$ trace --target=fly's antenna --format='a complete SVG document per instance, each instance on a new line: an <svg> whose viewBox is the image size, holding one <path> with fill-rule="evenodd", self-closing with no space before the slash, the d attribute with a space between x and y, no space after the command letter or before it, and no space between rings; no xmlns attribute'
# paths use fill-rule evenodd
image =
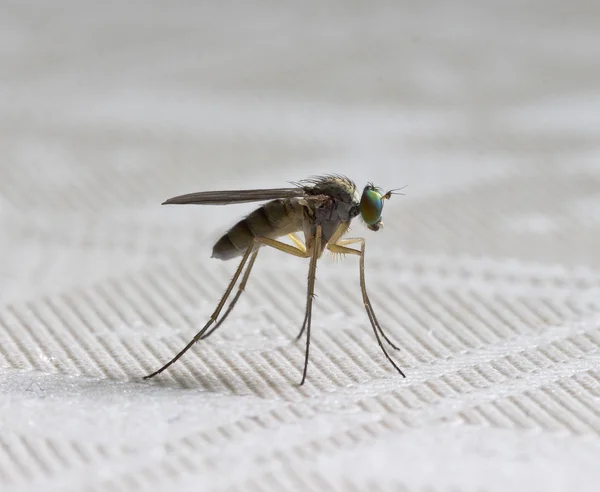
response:
<svg viewBox="0 0 600 492"><path fill-rule="evenodd" d="M382 199L390 199L392 195L400 195L404 196L405 194L406 193L401 193L401 190L405 189L408 185L406 185L400 188L390 190L385 193L386 194L382 196Z"/></svg>

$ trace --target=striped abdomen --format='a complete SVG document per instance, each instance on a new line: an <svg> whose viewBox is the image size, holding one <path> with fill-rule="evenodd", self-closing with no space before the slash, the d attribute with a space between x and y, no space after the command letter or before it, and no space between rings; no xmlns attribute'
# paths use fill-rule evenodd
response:
<svg viewBox="0 0 600 492"><path fill-rule="evenodd" d="M224 260L230 259L243 254L253 242L254 237L265 237L274 239L295 232L301 231L304 217L304 207L298 203L298 199L278 199L269 202L255 210L248 216L237 223L223 236L214 244L212 257Z"/></svg>

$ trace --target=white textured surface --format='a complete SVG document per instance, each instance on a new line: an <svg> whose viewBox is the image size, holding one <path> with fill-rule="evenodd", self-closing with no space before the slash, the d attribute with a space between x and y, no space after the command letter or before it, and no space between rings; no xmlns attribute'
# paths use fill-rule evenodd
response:
<svg viewBox="0 0 600 492"><path fill-rule="evenodd" d="M275 2L133 4L62 1L2 2L0 14L0 485L2 491L95 490L211 490L596 491L600 479L600 9L596 1L474 2L303 2L292 9ZM379 352L360 301L357 261L319 262L309 381L298 388L304 348L292 342L302 320L307 263L269 251L261 253L248 290L226 325L214 337L198 345L159 379L146 382L139 379L177 351L208 317L236 265L209 259L212 241L249 207L159 207L165 197L193 190L279 185L323 172L342 172L361 184L370 179L384 187L408 185L407 193L386 204L384 231L374 235L357 223L353 232L367 237L367 280L374 306L386 330L403 348L396 356L409 377L402 381Z"/></svg>

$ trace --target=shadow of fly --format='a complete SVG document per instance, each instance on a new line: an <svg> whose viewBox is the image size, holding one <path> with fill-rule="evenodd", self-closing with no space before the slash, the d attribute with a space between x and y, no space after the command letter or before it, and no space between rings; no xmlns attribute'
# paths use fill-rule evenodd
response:
<svg viewBox="0 0 600 492"><path fill-rule="evenodd" d="M159 369L143 378L148 379L161 373L183 356L197 341L207 338L219 328L233 309L245 288L260 248L267 246L296 257L309 259L307 294L304 320L297 341L306 333L304 366L300 386L306 379L309 356L311 325L317 263L325 249L336 255L354 255L359 257L360 281L363 303L378 344L387 359L404 378L404 373L392 359L383 344L382 339L394 349L398 350L383 331L377 319L367 293L364 269L365 241L362 237L344 238L353 219L359 215L370 230L377 231L383 227L382 214L384 201L390 199L399 190L384 191L370 183L365 186L361 194L352 180L340 175L329 175L300 181L290 188L199 192L173 197L162 204L189 204L222 205L262 201L268 201L235 225L214 244L212 257L224 260L241 257L238 267L221 300L205 325L181 351ZM238 289L223 316L218 318L240 277ZM292 244L284 243L278 239L288 236ZM304 236L304 241L297 235L301 231Z"/></svg>

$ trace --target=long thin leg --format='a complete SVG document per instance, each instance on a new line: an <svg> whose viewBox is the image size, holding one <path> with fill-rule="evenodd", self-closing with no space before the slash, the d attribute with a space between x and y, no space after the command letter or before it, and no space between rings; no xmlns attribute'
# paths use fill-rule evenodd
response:
<svg viewBox="0 0 600 492"><path fill-rule="evenodd" d="M305 310L305 316L299 333L296 337L295 340L296 342L300 340L306 328L307 323L309 315L308 309L306 309ZM338 241L338 245L352 244L353 243L358 242L358 240L353 238L351 239L346 239ZM328 245L328 250L332 251L330 247ZM353 250L357 254L359 253L355 250ZM308 308L308 304L307 307Z"/></svg>
<svg viewBox="0 0 600 492"><path fill-rule="evenodd" d="M296 234L292 233L288 235L289 237L300 250L306 251L306 247L300 238ZM305 309L305 316L302 325L301 329L295 340L298 341L302 336L305 330L308 319L308 303Z"/></svg>
<svg viewBox="0 0 600 492"><path fill-rule="evenodd" d="M304 365L302 377L300 385L303 385L306 380L309 356L312 304L314 297L314 293L316 274L316 267L321 248L320 248L322 232L321 226L317 226L312 251L309 253L300 239L293 234L288 235L297 246L297 248L275 240L263 238L259 239L262 243L273 247L280 250L303 258L310 257L307 292L307 299L305 315L305 320L301 331L301 335L306 326L307 336Z"/></svg>
<svg viewBox="0 0 600 492"><path fill-rule="evenodd" d="M308 319L309 314L307 309L305 309L305 315L301 329L298 335L296 336L295 341L299 341L301 338L306 328L306 326Z"/></svg>
<svg viewBox="0 0 600 492"><path fill-rule="evenodd" d="M246 268L246 270L243 276L237 292L234 298L229 305L223 316L219 320L215 326L214 326L199 339L203 340L206 339L218 329L232 311L241 295L243 293L249 277L258 253L257 249L251 257ZM298 238L296 234L292 233L288 235L299 250L306 253L306 247L300 238ZM304 323L303 328L304 330Z"/></svg>
<svg viewBox="0 0 600 492"><path fill-rule="evenodd" d="M292 255L298 257L303 258L307 258L311 255L304 249L301 249L291 245L284 243L280 241L268 238L260 237L255 237L254 240L257 243L269 246L281 251Z"/></svg>
<svg viewBox="0 0 600 492"><path fill-rule="evenodd" d="M250 258L248 265L240 283L238 290L234 298L229 305L226 311L215 326L214 326L199 339L203 340L207 338L219 328L234 308L238 300L245 289L249 277L258 253L258 248ZM306 248L304 244L294 233L288 235L289 236L301 252L306 253ZM286 250L281 250L287 253L290 252ZM267 245L269 245L273 247L272 243Z"/></svg>
<svg viewBox="0 0 600 492"><path fill-rule="evenodd" d="M217 330L223 323L228 316L232 311L241 295L244 291L258 253L258 248L251 256L247 266L245 272L239 285L238 290L236 294L223 315L216 324L208 331L204 335L200 337L200 340L203 340L207 338Z"/></svg>
<svg viewBox="0 0 600 492"><path fill-rule="evenodd" d="M315 286L317 261L321 250L321 242L322 230L320 225L317 225L313 246L311 253L308 277L306 313L305 317L307 338L306 340L305 359L302 378L300 384L303 385L306 380L309 356L311 326L312 310L312 304L314 297L314 292ZM302 329L304 331L304 324Z"/></svg>
<svg viewBox="0 0 600 492"><path fill-rule="evenodd" d="M219 302L215 310L206 324L180 352L158 370L144 377L144 379L149 379L161 373L169 367L185 354L196 342L202 338L216 320L232 291L235 284L240 276L243 269L254 249L262 245L266 245L295 256L303 258L308 257L308 253L292 246L273 239L259 237L255 237L253 242L248 248L244 254L236 271L223 296ZM245 277L249 276L249 271Z"/></svg>
<svg viewBox="0 0 600 492"><path fill-rule="evenodd" d="M334 253L343 254L353 254L359 256L364 253L364 238L348 238L339 240L337 243L328 245L328 249ZM393 343L385 333L379 324L371 306L371 312L372 312L381 335L388 344L395 350L402 350L397 345ZM350 244L354 244L361 241L362 245L362 252L351 248L339 248ZM369 304L370 305L368 294L366 297ZM363 280L364 278L364 267L363 269ZM365 295L366 293L366 286L365 288Z"/></svg>
<svg viewBox="0 0 600 492"><path fill-rule="evenodd" d="M305 252L306 252L306 247L302 240L301 240L296 234L292 233L287 236L293 241L297 248Z"/></svg>
<svg viewBox="0 0 600 492"><path fill-rule="evenodd" d="M398 366L389 355L381 340L380 335L394 348L399 349L389 339L385 334L376 317L366 290L364 261L365 251L365 243L364 238L354 238L350 239L342 240L335 244L328 245L328 249L335 253L359 255L360 259L360 283L364 305L378 343L385 356L395 369L404 377L406 377L402 370ZM344 244L352 244L360 241L361 247L360 251L344 246Z"/></svg>
<svg viewBox="0 0 600 492"><path fill-rule="evenodd" d="M256 245L255 243L252 243L246 251L235 273L224 294L218 304L215 310L206 324L192 339L182 350L163 366L154 372L144 377L144 379L149 379L161 373L169 367L185 354L207 331L216 320L240 275L247 261Z"/></svg>
<svg viewBox="0 0 600 492"><path fill-rule="evenodd" d="M308 308L308 304L307 302L305 309L305 316L299 334L296 336L295 341L299 341L302 336L306 328L307 323L309 315ZM298 237L291 233L290 237L297 245L303 247L306 252L306 248L302 242Z"/></svg>

